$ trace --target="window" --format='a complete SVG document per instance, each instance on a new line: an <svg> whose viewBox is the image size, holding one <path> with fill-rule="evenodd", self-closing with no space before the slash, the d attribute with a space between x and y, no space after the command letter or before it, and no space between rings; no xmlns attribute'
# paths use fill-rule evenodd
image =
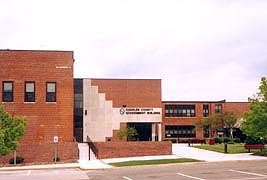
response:
<svg viewBox="0 0 267 180"><path fill-rule="evenodd" d="M25 82L25 91L24 98L24 102L35 102L35 82Z"/></svg>
<svg viewBox="0 0 267 180"><path fill-rule="evenodd" d="M4 81L2 84L2 102L13 102L13 82L11 81Z"/></svg>
<svg viewBox="0 0 267 180"><path fill-rule="evenodd" d="M56 102L56 82L47 82L46 85L46 102Z"/></svg>
<svg viewBox="0 0 267 180"><path fill-rule="evenodd" d="M222 104L215 104L215 113L221 113L222 111Z"/></svg>
<svg viewBox="0 0 267 180"><path fill-rule="evenodd" d="M165 116L168 117L195 117L195 105L165 105Z"/></svg>
<svg viewBox="0 0 267 180"><path fill-rule="evenodd" d="M209 115L209 105L208 104L204 104L203 107L203 117L208 117Z"/></svg>
<svg viewBox="0 0 267 180"><path fill-rule="evenodd" d="M179 137L184 138L189 138L196 137L195 127L193 126L165 126L165 137L167 138L171 138L175 137L175 138Z"/></svg>
<svg viewBox="0 0 267 180"><path fill-rule="evenodd" d="M203 134L204 138L209 138L209 127L210 126L206 125L203 127Z"/></svg>

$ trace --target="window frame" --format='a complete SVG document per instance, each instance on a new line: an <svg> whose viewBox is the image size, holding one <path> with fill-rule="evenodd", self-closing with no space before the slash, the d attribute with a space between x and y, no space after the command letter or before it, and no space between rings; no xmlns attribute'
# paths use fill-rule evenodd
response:
<svg viewBox="0 0 267 180"><path fill-rule="evenodd" d="M14 102L14 81L2 81L2 102ZM7 92L4 90L4 84L7 83L11 83L12 85L12 91L11 92L7 91ZM11 100L7 100L5 99L6 95L6 93L12 93L11 94Z"/></svg>
<svg viewBox="0 0 267 180"><path fill-rule="evenodd" d="M210 109L209 111L210 107L209 104L203 104L203 111L202 109L203 113L203 117L209 117L210 113L209 115L210 111Z"/></svg>
<svg viewBox="0 0 267 180"><path fill-rule="evenodd" d="M55 82L46 82L46 102L50 103L51 102L52 103L57 102L57 94L56 96L57 92L57 83ZM48 92L48 84L55 84L55 92ZM50 97L49 93L54 93L54 98L55 99L51 100L50 99L49 95Z"/></svg>
<svg viewBox="0 0 267 180"><path fill-rule="evenodd" d="M222 113L222 104L215 104L215 114L217 114Z"/></svg>
<svg viewBox="0 0 267 180"><path fill-rule="evenodd" d="M35 99L36 95L35 97L36 90L35 81L25 81L24 86L24 102L35 102ZM33 92L28 92L26 91L27 89L27 84L29 83L33 83L34 87L34 88ZM27 93L31 93L32 94L33 93L33 100L27 100L27 97L28 99Z"/></svg>
<svg viewBox="0 0 267 180"><path fill-rule="evenodd" d="M196 117L196 105L194 104L166 104L165 107L165 117L173 117L177 118L178 116L178 118L185 117Z"/></svg>

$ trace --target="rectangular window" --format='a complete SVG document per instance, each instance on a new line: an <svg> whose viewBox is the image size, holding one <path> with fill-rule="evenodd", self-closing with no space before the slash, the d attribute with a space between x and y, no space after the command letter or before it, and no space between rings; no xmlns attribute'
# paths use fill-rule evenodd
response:
<svg viewBox="0 0 267 180"><path fill-rule="evenodd" d="M13 90L14 92L13 88L14 90L13 86L13 82L11 81L4 81L2 84L2 102L13 102Z"/></svg>
<svg viewBox="0 0 267 180"><path fill-rule="evenodd" d="M204 104L203 107L203 117L208 117L209 115L209 105L208 104Z"/></svg>
<svg viewBox="0 0 267 180"><path fill-rule="evenodd" d="M222 111L222 104L215 104L215 113L221 113Z"/></svg>
<svg viewBox="0 0 267 180"><path fill-rule="evenodd" d="M203 137L205 138L209 138L209 126L205 125L203 128Z"/></svg>
<svg viewBox="0 0 267 180"><path fill-rule="evenodd" d="M24 98L24 102L35 102L35 82L25 82L25 91Z"/></svg>
<svg viewBox="0 0 267 180"><path fill-rule="evenodd" d="M168 138L192 138L196 137L195 126L165 126L165 137Z"/></svg>
<svg viewBox="0 0 267 180"><path fill-rule="evenodd" d="M195 105L165 105L165 117L195 117Z"/></svg>
<svg viewBox="0 0 267 180"><path fill-rule="evenodd" d="M47 82L46 85L46 102L56 102L56 82Z"/></svg>

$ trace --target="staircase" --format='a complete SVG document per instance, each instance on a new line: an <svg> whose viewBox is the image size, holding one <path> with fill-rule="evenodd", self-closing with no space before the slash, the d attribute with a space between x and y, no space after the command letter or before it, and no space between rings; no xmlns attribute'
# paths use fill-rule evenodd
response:
<svg viewBox="0 0 267 180"><path fill-rule="evenodd" d="M78 143L79 155L79 160L78 160L80 168L83 169L97 169L101 168L102 169L109 168L112 167L106 164L100 160L98 160L92 150L90 150L90 161L89 158L89 148L88 143Z"/></svg>
<svg viewBox="0 0 267 180"><path fill-rule="evenodd" d="M79 155L79 161L80 161L96 160L97 159L95 155L91 149L90 150L90 160L89 157L89 148L88 143L78 143Z"/></svg>

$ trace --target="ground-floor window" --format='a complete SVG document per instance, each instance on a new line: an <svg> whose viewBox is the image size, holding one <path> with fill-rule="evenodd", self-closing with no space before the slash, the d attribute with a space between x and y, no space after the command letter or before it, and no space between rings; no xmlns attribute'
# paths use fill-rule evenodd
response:
<svg viewBox="0 0 267 180"><path fill-rule="evenodd" d="M203 129L203 137L205 138L209 138L209 126L204 126Z"/></svg>
<svg viewBox="0 0 267 180"><path fill-rule="evenodd" d="M177 137L184 138L189 138L196 137L195 126L165 126L165 137L168 138L175 137L179 138Z"/></svg>
<svg viewBox="0 0 267 180"><path fill-rule="evenodd" d="M151 141L152 139L152 123L127 123L127 127L132 127L136 129L137 131L137 136L134 136L136 137L132 138L132 140L143 141Z"/></svg>

